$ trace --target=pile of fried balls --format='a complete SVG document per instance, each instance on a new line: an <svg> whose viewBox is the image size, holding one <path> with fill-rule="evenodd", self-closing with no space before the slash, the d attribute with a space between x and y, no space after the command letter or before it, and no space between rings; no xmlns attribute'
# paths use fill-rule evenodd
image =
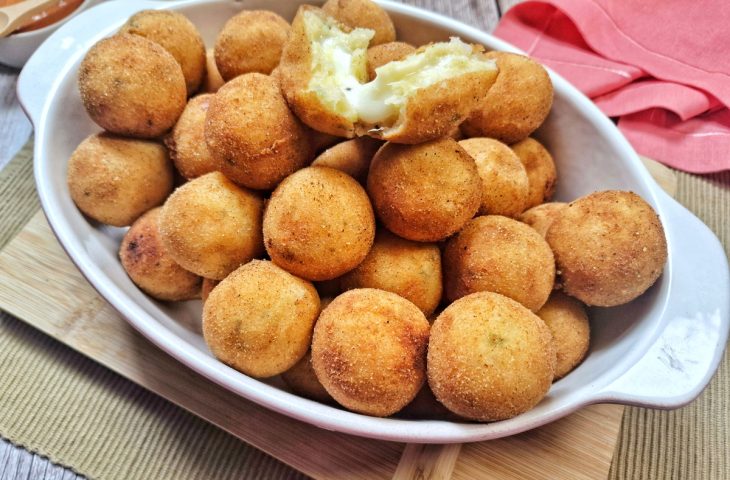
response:
<svg viewBox="0 0 730 480"><path fill-rule="evenodd" d="M175 10L147 10L133 15L118 33L92 46L77 72L80 95L89 117L105 131L86 138L71 155L67 171L68 190L77 207L93 222L128 228L119 250L121 263L133 282L151 297L167 302L203 298L202 334L213 355L232 368L258 379L280 375L294 393L368 415L499 422L538 405L553 383L580 364L590 347L586 305L608 307L627 303L645 292L660 276L668 256L664 232L656 213L640 196L626 191L599 191L567 203L550 202L557 180L555 163L545 146L530 136L546 119L553 101L553 87L545 68L526 56L492 51L457 39L418 47L399 41L389 14L369 0L328 0L323 7L301 6L291 24L272 11L242 11L226 22L209 51L194 24Z"/></svg>

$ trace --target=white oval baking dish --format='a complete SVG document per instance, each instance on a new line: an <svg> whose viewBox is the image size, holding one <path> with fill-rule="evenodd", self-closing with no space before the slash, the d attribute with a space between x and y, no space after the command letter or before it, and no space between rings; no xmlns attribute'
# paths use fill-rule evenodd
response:
<svg viewBox="0 0 730 480"><path fill-rule="evenodd" d="M97 41L114 33L131 14L142 9L175 9L185 14L199 27L209 47L226 19L243 8L268 8L291 20L296 9L296 2L254 0L235 3L218 0L193 0L170 2L128 0L104 3L75 17L53 34L30 59L19 77L18 97L35 127L35 178L43 209L59 241L87 279L137 330L182 363L233 392L278 412L327 429L393 441L433 443L477 441L511 435L551 422L591 403L613 402L671 409L688 403L701 392L718 366L728 336L730 300L730 286L727 259L718 240L704 224L660 189L616 127L585 97L558 75L551 73L556 92L553 110L536 137L545 143L556 159L559 172L558 200L570 200L595 190L620 189L635 191L653 205L665 225L670 257L662 277L646 294L630 304L616 308L592 310L592 346L588 357L575 371L554 384L546 398L535 409L507 421L484 424L368 417L301 398L282 390L276 382L258 381L228 367L211 356L199 332L199 301L172 306L152 301L131 283L117 259L117 249L123 230L91 223L74 207L65 182L67 159L82 139L100 129L89 119L80 102L76 84L76 72L85 52ZM402 39L418 45L455 36L495 49L518 51L507 43L449 18L398 3L384 1L380 4L391 13Z"/></svg>

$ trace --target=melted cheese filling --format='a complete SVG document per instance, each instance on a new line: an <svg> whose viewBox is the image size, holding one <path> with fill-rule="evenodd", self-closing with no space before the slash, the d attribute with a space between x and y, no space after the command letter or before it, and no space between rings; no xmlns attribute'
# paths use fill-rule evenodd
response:
<svg viewBox="0 0 730 480"><path fill-rule="evenodd" d="M353 123L359 120L367 123L392 125L400 117L408 100L415 91L467 73L496 70L495 62L475 54L469 45L454 37L448 42L433 44L416 54L410 55L403 60L391 62L376 69L376 78L366 84L367 51L368 43L374 34L373 30L357 28L346 34L333 22L327 22L317 15L307 12L305 19L307 35L311 42L312 62L312 75L308 87L328 109L343 116Z"/></svg>

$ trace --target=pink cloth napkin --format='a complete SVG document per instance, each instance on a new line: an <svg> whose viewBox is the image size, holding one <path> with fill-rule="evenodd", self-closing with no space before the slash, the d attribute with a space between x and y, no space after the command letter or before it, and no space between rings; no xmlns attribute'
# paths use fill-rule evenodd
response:
<svg viewBox="0 0 730 480"><path fill-rule="evenodd" d="M705 173L730 169L730 31L730 3L726 0L704 0L700 2L684 0L542 0L520 3L506 13L494 33L525 51L562 75L593 100L607 115L619 118L618 127L638 152L676 168L697 173Z"/></svg>

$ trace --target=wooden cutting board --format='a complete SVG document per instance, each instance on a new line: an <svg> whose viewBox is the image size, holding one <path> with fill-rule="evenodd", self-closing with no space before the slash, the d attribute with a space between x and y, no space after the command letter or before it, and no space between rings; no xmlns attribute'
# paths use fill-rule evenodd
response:
<svg viewBox="0 0 730 480"><path fill-rule="evenodd" d="M308 475L318 479L434 479L439 478L478 479L607 479L624 407L617 405L593 405L544 427L503 439L460 445L410 445L366 439L323 430L270 411L231 393L190 370L143 338L107 304L85 280L68 258L53 235L43 215L40 211L0 254L0 308L125 377L199 416ZM652 162L650 170L659 183L672 195L677 186L672 171Z"/></svg>
<svg viewBox="0 0 730 480"><path fill-rule="evenodd" d="M606 478L620 426L623 407L615 405L594 405L544 427L508 438L479 443L447 446L408 445L365 439L323 430L270 411L231 393L190 370L143 338L106 303L86 281L67 257L50 230L43 215L39 212L0 254L0 307L74 349L144 387L226 430L247 442L312 477L325 479L422 478L476 478L485 479L550 478L593 479Z"/></svg>

